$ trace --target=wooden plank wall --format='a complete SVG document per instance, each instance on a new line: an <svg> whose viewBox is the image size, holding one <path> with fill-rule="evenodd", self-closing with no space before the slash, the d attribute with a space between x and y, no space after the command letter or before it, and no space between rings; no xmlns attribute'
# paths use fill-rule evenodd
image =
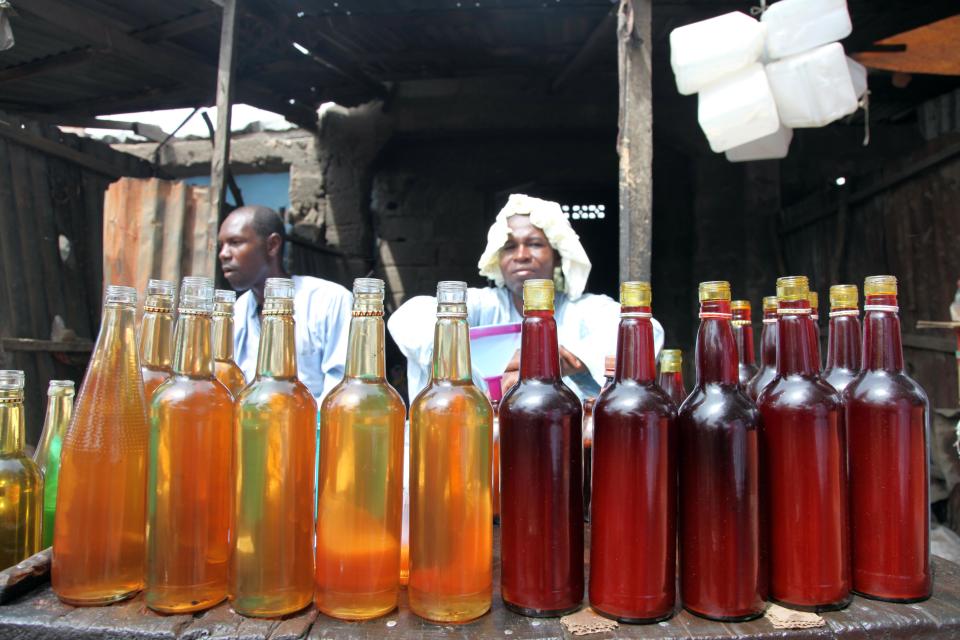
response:
<svg viewBox="0 0 960 640"><path fill-rule="evenodd" d="M101 257L103 194L114 177L62 157L39 151L26 141L41 139L78 151L116 169L116 175L151 175L151 165L96 141L62 133L59 129L0 112L0 126L17 128L22 142L0 134L0 337L50 340L54 318L59 316L67 329L81 339L93 340L99 325L102 274ZM39 437L46 401L46 387L50 378L81 379L86 361L85 355L4 350L0 347L0 367L25 370L27 441L34 444Z"/></svg>

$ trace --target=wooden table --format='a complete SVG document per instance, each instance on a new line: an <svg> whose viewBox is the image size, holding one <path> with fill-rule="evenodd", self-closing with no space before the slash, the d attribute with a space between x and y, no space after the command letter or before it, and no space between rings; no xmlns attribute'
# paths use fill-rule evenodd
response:
<svg viewBox="0 0 960 640"><path fill-rule="evenodd" d="M142 597L107 607L76 608L63 604L52 594L47 575L49 552L43 552L25 562L27 566L16 573L22 593L0 608L0 637L4 640L84 640L91 639L175 640L228 639L259 640L291 640L304 637L314 640L341 638L366 639L440 638L526 640L572 637L556 619L527 619L504 609L499 594L499 559L495 558L495 587L492 611L473 623L458 626L430 624L414 616L406 606L406 592L402 592L400 609L384 617L361 623L350 623L326 617L312 609L279 621L245 618L234 613L226 603L200 614L163 616L146 609ZM737 637L790 639L795 638L960 638L960 566L934 556L934 596L928 601L916 604L890 604L856 597L846 610L822 614L827 626L804 630L777 630L764 618L744 623L718 623L704 620L681 610L668 621L650 625L621 625L615 632L585 636L589 638L682 638L709 639ZM0 573L0 594L5 579Z"/></svg>

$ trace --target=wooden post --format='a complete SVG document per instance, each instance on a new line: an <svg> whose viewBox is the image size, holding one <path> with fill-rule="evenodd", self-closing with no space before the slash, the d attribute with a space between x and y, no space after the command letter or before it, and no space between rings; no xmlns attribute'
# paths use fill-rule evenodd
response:
<svg viewBox="0 0 960 640"><path fill-rule="evenodd" d="M619 270L621 280L651 280L652 222L652 143L651 28L651 0L620 0L617 21L619 87L619 130L617 143L619 158L619 201L620 239Z"/></svg>
<svg viewBox="0 0 960 640"><path fill-rule="evenodd" d="M231 114L233 92L234 54L236 38L237 4L239 0L223 0L220 47L216 90L217 124L214 134L214 148L211 160L211 205L217 216L218 222L222 220L225 214L224 200L226 185L226 175L229 162Z"/></svg>

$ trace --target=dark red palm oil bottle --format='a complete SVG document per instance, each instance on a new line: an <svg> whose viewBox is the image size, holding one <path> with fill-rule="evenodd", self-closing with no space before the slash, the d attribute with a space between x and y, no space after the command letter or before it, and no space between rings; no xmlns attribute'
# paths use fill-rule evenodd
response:
<svg viewBox="0 0 960 640"><path fill-rule="evenodd" d="M760 617L764 608L763 588L765 579L760 540L759 459L759 414L754 404L738 386L737 353L731 326L729 282L702 282L699 288L701 322L696 343L696 385L680 408L678 418L679 444L679 531L682 606L692 613L715 620L740 621Z"/></svg>
<svg viewBox="0 0 960 640"><path fill-rule="evenodd" d="M804 276L789 276L777 280L778 323L777 376L761 393L757 403L762 418L761 429L762 475L765 515L768 536L769 598L790 606L820 610L842 608L850 602L850 564L845 433L843 427L843 410L840 395L820 377L816 336L810 315L808 279Z"/></svg>
<svg viewBox="0 0 960 640"><path fill-rule="evenodd" d="M580 606L584 592L584 523L582 491L582 412L580 400L561 380L556 322L554 318L554 282L536 279L523 282L524 318L522 326L520 370L519 380L502 399L499 408L501 451L501 481L502 597L507 608L523 615L541 617L556 616L571 612Z"/></svg>
<svg viewBox="0 0 960 640"><path fill-rule="evenodd" d="M754 345L754 335L751 316L751 306L749 300L735 300L731 302L732 318L731 325L733 330L738 356L738 376L739 382L744 390L749 382L757 373L759 369L756 363Z"/></svg>
<svg viewBox="0 0 960 640"><path fill-rule="evenodd" d="M763 388L776 376L777 320L777 296L768 296L763 298L763 321L760 344L760 352L761 362L759 371L749 382L746 387L746 393L755 402Z"/></svg>
<svg viewBox="0 0 960 640"><path fill-rule="evenodd" d="M829 320L828 353L823 378L842 395L845 389L859 372L861 364L861 329L858 308L858 291L856 285L843 284L830 286L830 300L831 308Z"/></svg>
<svg viewBox="0 0 960 640"><path fill-rule="evenodd" d="M653 622L667 618L673 613L676 585L676 462L675 405L655 381L655 350L651 317L651 290L648 282L624 282L621 286L621 319L619 327L615 381L598 399L594 411L594 455L596 460L593 489L589 597L592 608L602 615L627 623Z"/></svg>
<svg viewBox="0 0 960 640"><path fill-rule="evenodd" d="M901 602L923 601L931 595L932 583L929 562L929 483L927 434L928 400L922 388L905 373L897 301L897 284L895 276L869 276L865 281L863 360L861 371L844 392L850 473L850 508L853 561L853 591L871 598Z"/></svg>
<svg viewBox="0 0 960 640"><path fill-rule="evenodd" d="M663 349L660 356L660 370L658 380L658 384L671 399L678 408L687 396L682 374L682 351L678 349Z"/></svg>

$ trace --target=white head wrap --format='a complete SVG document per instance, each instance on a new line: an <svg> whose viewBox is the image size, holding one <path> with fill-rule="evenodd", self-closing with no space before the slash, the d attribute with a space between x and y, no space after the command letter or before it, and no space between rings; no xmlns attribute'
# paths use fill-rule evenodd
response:
<svg viewBox="0 0 960 640"><path fill-rule="evenodd" d="M497 286L504 286L504 279L500 267L500 251L508 239L510 231L507 220L514 215L529 215L531 224L542 230L551 246L560 254L563 283L557 283L559 291L565 291L572 301L582 296L591 267L591 263L575 232L558 203L519 194L512 194L489 230L487 245L478 263L479 273L495 282Z"/></svg>

